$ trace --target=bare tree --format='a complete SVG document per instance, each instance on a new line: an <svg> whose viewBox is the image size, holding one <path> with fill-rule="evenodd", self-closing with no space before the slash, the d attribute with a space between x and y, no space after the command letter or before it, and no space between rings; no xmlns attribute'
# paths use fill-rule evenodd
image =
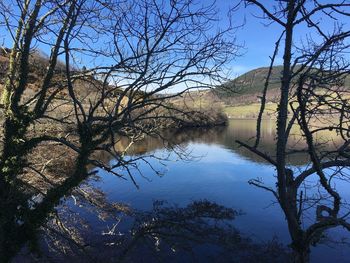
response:
<svg viewBox="0 0 350 263"><path fill-rule="evenodd" d="M68 1L64 2L54 1L37 1L25 1L22 3L17 3L20 12L18 20L14 21L18 14L10 12L3 13L7 28L12 33L12 23L19 22L15 27L14 43L11 52L9 62L9 67L2 95L2 105L5 114L4 127L4 136L1 161L0 163L1 171L1 192L4 193L6 188L6 180L12 180L10 179L20 172L25 162L25 157L40 141L28 139L28 129L37 121L42 118L48 106L63 87L54 78L58 57L61 51L63 39L72 20L75 7L75 1ZM51 53L47 63L47 67L36 84L38 92L32 96L28 95L30 89L29 74L31 65L29 64L31 54L35 46L35 41L42 41L51 47ZM45 35L55 34L57 37L51 42L45 40Z"/></svg>
<svg viewBox="0 0 350 263"><path fill-rule="evenodd" d="M221 77L222 67L230 58L236 48L233 42L225 39L226 30L208 34L209 22L213 20L215 13L212 6L193 9L191 1L179 1L174 3L142 1L135 1L112 10L112 16L121 18L108 27L107 36L114 40L105 56L112 57L113 66L109 67L97 67L93 69L96 78L102 81L96 87L100 91L94 99L90 99L84 108L84 103L76 93L73 80L80 78L69 73L70 60L74 55L75 49L69 46L70 40L68 36L65 41L66 64L69 94L74 104L77 127L82 139L80 146L88 156L95 150L106 150L117 160L122 161L121 155L113 148L121 135L132 134L134 139L138 135L158 133L163 121L167 122L171 119L176 121L178 113L185 115L191 114L171 105L169 99L184 93L193 88L199 88L210 87L210 81L217 80ZM177 92L166 92L174 86L183 86L182 90Z"/></svg>
<svg viewBox="0 0 350 263"><path fill-rule="evenodd" d="M261 117L264 108L266 89L263 94L262 106L258 120L256 144L252 147L243 142L238 142L275 166L277 175L277 189L264 185L260 180L251 180L250 183L273 193L285 214L291 239L295 262L309 262L310 245L319 242L321 234L327 229L340 226L350 230L349 224L346 220L348 215L344 210L346 207L335 187L335 183L339 178L346 179L348 171L345 167L350 165L347 153L349 142L347 120L349 104L345 98L347 91L344 85L345 76L349 73L349 64L344 58L344 52L348 49L347 40L350 35L346 24L342 24L342 18L349 16L350 3L346 1L323 3L316 1L303 1L299 0L279 1L270 6L259 1L249 0L244 1L247 6L252 5L260 9L266 22L280 25L282 36L276 43L275 52L271 59L271 70L278 49L283 50L283 66L277 117L276 139L277 143L275 156L269 155L259 148ZM301 171L288 165L288 155L296 152L292 149L288 149L287 142L291 135L291 128L296 125L300 127L306 147L304 151L308 153L310 160L310 165L304 167ZM323 130L335 130L342 136L343 142L331 151L326 151L317 139ZM307 26L311 34L299 45L294 39L299 27ZM316 221L309 226L302 220L309 209L316 205ZM308 178L317 175L318 190L308 188L306 183ZM331 29L327 27L330 23L334 25ZM267 76L266 85L270 82ZM308 195L315 194L319 197Z"/></svg>
<svg viewBox="0 0 350 263"><path fill-rule="evenodd" d="M124 159L125 152L115 147L122 135L127 136L133 141L145 135L159 134L159 130L171 120L176 123L184 115L190 117L190 113L173 106L168 100L193 88L209 87L211 82L222 78L222 66L235 55L236 47L233 40L226 37L230 29L222 31L211 28L216 18L214 5L203 6L191 0L165 1L140 1L34 0L6 1L1 3L0 10L5 26L13 39L7 74L1 101L4 114L4 132L0 171L1 211L7 211L1 214L1 253L6 259L15 253L22 241L27 240L60 198L89 175L87 164L98 166L122 178L115 168L122 166L127 169L136 160ZM23 174L34 172L35 176L48 180L45 174L46 162L40 170L28 159L41 145L48 145L45 151L49 151L52 144L74 152L75 166L72 173L51 184L49 188L40 191L23 178ZM33 65L31 59L37 47L49 47L51 51L46 65L42 67L35 83L31 83L30 76ZM117 160L113 166L96 157L96 152L103 151ZM44 198L32 208L28 204L28 200L39 192ZM80 71L81 60L89 61L89 65ZM46 126L59 127L59 131L47 132ZM19 243L12 236L18 236Z"/></svg>
<svg viewBox="0 0 350 263"><path fill-rule="evenodd" d="M38 142L27 139L30 126L35 124L37 120L41 118L46 107L61 88L53 79L63 39L71 22L75 5L75 1L22 1L1 2L1 12L6 28L13 38L13 46L10 53L8 70L2 94L2 107L4 111L4 118L3 123L4 131L0 170L1 216L1 231L0 235L1 247L1 255L11 254L12 248L6 245L11 234L15 233L16 215L29 197L24 185L18 178L26 164L26 155L33 150ZM45 41L44 35L54 34L56 38L45 43L51 47L51 53L46 68L37 84L39 92L32 97L28 98L30 65L29 61L36 41Z"/></svg>

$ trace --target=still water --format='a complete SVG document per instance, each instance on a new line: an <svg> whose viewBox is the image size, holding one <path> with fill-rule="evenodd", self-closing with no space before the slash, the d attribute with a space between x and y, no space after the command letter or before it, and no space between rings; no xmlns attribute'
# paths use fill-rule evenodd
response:
<svg viewBox="0 0 350 263"><path fill-rule="evenodd" d="M128 180L124 180L100 169L96 175L92 176L70 195L65 197L56 208L56 217L49 218L48 224L57 225L59 221L77 244L64 243L57 231L41 230L41 245L48 257L55 261L73 259L72 252L81 249L82 253L76 255L76 259L89 255L85 260L112 262L116 261L116 254L121 250L123 239L135 223L134 214L128 212L129 210L138 211L138 218L160 218L159 214L147 214L147 211L157 211L157 204L177 209L199 200L207 200L234 209L237 214L232 222L228 222L240 236L240 240L250 240L234 248L245 253L257 253L257 257L248 259L244 257L234 259L231 255L226 258L211 245L202 244L190 253L195 255L191 260L182 253L176 257L176 249L169 245L169 251L163 255L160 251L162 239L153 234L151 241L161 261L172 262L248 262L252 260L260 263L261 255L259 249L273 243L272 259L265 260L265 262L284 262L285 258L278 257L282 252L288 254L288 246L290 239L284 215L272 194L248 184L249 179L259 178L268 186L274 187L276 182L274 168L270 165L243 148L239 148L235 140L249 142L255 136L255 120L231 120L228 126L207 130L189 130L184 132L171 134L171 145L159 139L150 138L132 147L129 158L141 158L135 167L129 167L130 177L125 169L115 171L125 175ZM336 229L326 233L328 237L324 243L312 248L311 262L347 262L350 257L350 248L345 242L350 236L345 230ZM274 121L266 120L263 126L261 147L267 152L273 153L275 144ZM133 249L132 256L126 256L126 262L158 262L148 254L148 247L143 244ZM307 164L307 156L300 154L291 156L289 162L292 167L301 167ZM301 147L297 139L291 140L290 145L296 148ZM350 192L344 187L343 195L348 199ZM197 227L192 220L190 227ZM173 229L162 234L175 232Z"/></svg>

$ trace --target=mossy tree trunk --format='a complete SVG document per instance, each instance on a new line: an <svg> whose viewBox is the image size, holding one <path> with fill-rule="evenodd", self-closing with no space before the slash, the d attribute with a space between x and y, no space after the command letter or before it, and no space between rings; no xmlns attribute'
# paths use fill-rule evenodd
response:
<svg viewBox="0 0 350 263"><path fill-rule="evenodd" d="M39 87L40 92L36 103L34 109L30 109L27 105L21 105L21 101L25 91L28 86L29 62L31 46L36 33L40 29L48 15L52 14L62 7L57 6L50 10L39 19L39 13L42 6L42 0L36 0L33 10L29 13L29 5L30 1L25 1L21 13L21 17L18 24L13 46L10 57L10 63L4 90L1 96L1 102L4 109L5 116L4 125L4 143L2 155L0 159L0 189L6 188L6 182L13 179L16 175L20 174L25 164L27 155L38 143L31 145L26 138L27 132L30 126L44 115L47 108L53 97L52 94L48 98L47 94L53 78L55 69L57 62L61 44L75 9L75 1L70 1L68 11L60 29L57 33L57 38L53 46L46 73Z"/></svg>
<svg viewBox="0 0 350 263"><path fill-rule="evenodd" d="M26 105L22 105L22 100L24 93L28 86L29 62L33 39L47 17L64 6L57 6L50 10L39 19L39 14L42 7L42 0L36 0L30 9L30 1L26 0L21 7L21 14L19 19L12 49L9 60L9 67L0 103L4 113L4 119L3 123L4 133L3 145L0 160L0 258L6 260L10 258L18 248L19 240L27 239L33 233L27 223L28 217L30 213L27 202L29 196L22 183L18 178L27 164L27 156L40 142L28 137L28 130L33 123L45 113L42 109L46 110L47 104L51 102L46 98L47 91L51 85L51 81L54 75L54 70L57 62L57 58L61 45L62 40L74 9L73 1L67 3L71 4L66 18L63 22L56 41L53 46L46 74L43 79L42 84L38 83L41 97L33 110Z"/></svg>

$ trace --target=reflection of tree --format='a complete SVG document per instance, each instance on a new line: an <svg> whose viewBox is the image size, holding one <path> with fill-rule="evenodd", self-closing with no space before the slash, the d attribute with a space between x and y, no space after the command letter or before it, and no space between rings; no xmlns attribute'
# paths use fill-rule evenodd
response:
<svg viewBox="0 0 350 263"><path fill-rule="evenodd" d="M350 143L349 120L349 102L346 98L348 91L344 88L346 78L349 72L349 63L344 57L348 50L350 33L345 22L350 13L348 1L322 3L318 1L279 0L270 5L258 0L244 0L247 6L252 5L261 11L263 19L269 23L277 25L281 30L276 42L275 51L271 58L270 73L279 50L283 51L283 69L281 74L280 97L277 111L276 140L276 149L274 153L266 153L259 143L261 118L258 118L256 129L256 140L253 145L243 141L238 143L274 166L276 170L276 187L267 186L260 180L250 180L251 184L269 191L274 195L285 215L292 242L293 256L294 262L310 262L310 246L319 243L322 236L329 228L342 227L350 231L348 207L339 190L339 185L349 181L349 171L350 161L348 152ZM309 164L297 169L290 167L287 157L292 152L303 152L308 155ZM317 139L321 132L335 130L341 139L331 149L323 146L334 143L329 137L327 142L320 145ZM297 126L301 132L305 147L304 149L297 149L292 147L287 143L292 139L292 126ZM261 117L265 106L266 89L269 85L270 72L266 78L261 107L259 116ZM304 36L299 35L298 29L303 26L307 26L308 34ZM314 220L306 220L311 212ZM300 37L301 41L297 43L294 39Z"/></svg>
<svg viewBox="0 0 350 263"><path fill-rule="evenodd" d="M228 258L232 257L254 261L254 257L261 259L266 253L266 262L270 262L271 257L281 252L281 247L275 242L268 244L253 244L248 238L244 238L232 225L232 221L239 213L206 201L193 203L184 208L173 206L167 206L166 203L156 202L152 210L148 211L133 211L128 205L108 202L103 192L84 183L74 190L70 196L71 188L81 183L80 180L66 182L50 202L46 201L39 206L40 210L46 213L38 214L34 213L31 223L36 222L33 226L32 235L37 235L36 228L46 221L45 217L48 213L50 219L46 225L40 229L45 232L37 242L31 241L31 247L41 247L45 252L50 251L49 255L59 255L59 257L70 257L83 258L87 255L92 258L100 253L96 252L103 249L105 258L112 257L124 258L126 262L132 259L136 261L140 254L146 254L150 257L180 258L184 254L189 257L200 256L203 251L213 253L219 249L222 256ZM137 143L130 149L130 153L137 158L145 157L138 150L138 144L143 149L142 153L166 147L173 149L177 145L186 146L189 141L210 143L219 141L227 133L227 128L223 127L219 129L190 129L180 132L164 134L157 138L151 137ZM94 230L94 223L90 220L97 215L99 221L105 224L103 229ZM102 155L97 154L93 157L106 163L110 161L110 156L101 151ZM67 199L56 211L52 209L65 194ZM49 166L48 170L55 169L57 165L64 168L59 162L54 162L55 166ZM125 148L130 142L126 140L121 146L121 149ZM41 243L46 240L46 246ZM285 253L281 257L286 258Z"/></svg>
<svg viewBox="0 0 350 263"><path fill-rule="evenodd" d="M53 257L84 260L104 260L116 262L141 262L143 257L145 262L155 262L165 260L176 263L180 260L193 260L197 262L256 262L285 262L288 255L278 242L274 241L264 244L255 244L248 238L243 237L241 233L233 227L232 222L240 213L232 209L204 200L193 202L184 207L169 205L162 201L155 201L151 210L147 211L132 210L129 206L118 203L109 203L106 199L104 193L87 185L84 185L74 191L73 198L61 205L51 216L50 220L41 229L40 241L42 252L41 261ZM91 228L96 227L95 219L89 219L88 213L96 215L99 219L99 223L104 226L100 234L91 234ZM16 258L20 261L24 253Z"/></svg>
<svg viewBox="0 0 350 263"><path fill-rule="evenodd" d="M214 33L208 31L214 21L216 11L212 4L202 5L191 0L171 1L121 1L115 0L97 1L75 0L66 1L48 0L5 1L0 1L0 26L9 32L13 45L6 59L8 67L1 92L0 111L3 132L1 132L0 179L0 258L6 260L14 254L23 242L31 237L60 198L88 177L87 165L97 166L117 176L114 168L124 166L126 170L133 161L124 159L125 152L114 147L123 133L135 141L145 134L155 134L170 122L174 125L178 119L193 115L193 111L172 105L169 100L193 88L209 87L208 79L220 81L224 64L236 51L234 39L225 37L231 27ZM36 65L31 57L37 46L51 52L42 65ZM51 158L55 151L60 152L69 169L48 169L56 157ZM117 161L113 166L93 157L101 151ZM79 70L76 65L81 64L80 57L89 62L89 69ZM184 86L184 90L173 93L167 91L175 86ZM48 159L38 162L35 154ZM64 64L58 61L64 57Z"/></svg>
<svg viewBox="0 0 350 263"><path fill-rule="evenodd" d="M143 140L138 141L130 147L128 153L132 155L140 155L162 149L174 149L176 146L185 148L190 143L196 143L217 144L229 149L237 153L243 157L258 163L268 163L267 161L253 153L244 149L237 144L234 140L245 141L254 141L256 133L255 128L256 123L255 120L231 120L228 126L221 126L213 128L199 128L183 129L175 131L161 133L161 136L155 137L147 137ZM308 155L303 150L306 146L299 132L293 131L293 134L288 142L288 147L295 150L288 157L288 163L292 165L305 165L308 161ZM271 120L262 120L260 147L267 153L272 154L276 151L275 135L274 129L276 124ZM326 139L337 134L331 133L326 136L322 136L319 140L319 146L330 151L334 149L334 144L340 137L335 137L332 142L327 142ZM118 142L118 147L122 148L127 146L130 141L126 137Z"/></svg>
<svg viewBox="0 0 350 263"><path fill-rule="evenodd" d="M232 120L230 125L219 142L238 153L242 156L257 163L269 163L269 162L253 153L239 146L236 141L237 140L253 144L256 137L256 120ZM288 164L297 166L306 165L310 158L305 150L306 144L297 126L293 126L292 128L290 137L287 143L288 150L287 160ZM261 133L259 142L259 146L266 154L275 155L276 147L276 140L275 142L276 134L276 125L274 120L261 120ZM315 146L324 150L331 151L336 149L335 145L342 139L334 132L329 131L321 134L316 138Z"/></svg>
<svg viewBox="0 0 350 263"><path fill-rule="evenodd" d="M217 126L219 127L203 128L185 128L178 130L170 130L164 131L156 136L150 136L146 137L142 140L140 140L133 144L129 149L127 153L130 155L141 155L147 153L153 152L157 150L162 149L173 150L177 148L186 148L186 146L192 142L201 143L215 143L219 141L222 134L224 134L227 128L226 126ZM119 143L121 148L122 148L129 144L130 140L127 138L123 138Z"/></svg>

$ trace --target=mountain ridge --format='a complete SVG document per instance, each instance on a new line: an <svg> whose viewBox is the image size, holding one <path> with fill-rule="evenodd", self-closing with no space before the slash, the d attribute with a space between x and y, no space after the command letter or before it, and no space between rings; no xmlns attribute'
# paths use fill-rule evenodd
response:
<svg viewBox="0 0 350 263"><path fill-rule="evenodd" d="M241 75L219 87L213 89L214 93L227 105L239 105L252 103L260 101L261 94L262 94L268 73L270 67L260 67L249 71ZM268 102L278 102L279 94L279 90L281 85L281 81L283 66L279 65L273 67L268 86L267 90L267 94L266 98ZM350 74L345 77L344 87L350 90Z"/></svg>

